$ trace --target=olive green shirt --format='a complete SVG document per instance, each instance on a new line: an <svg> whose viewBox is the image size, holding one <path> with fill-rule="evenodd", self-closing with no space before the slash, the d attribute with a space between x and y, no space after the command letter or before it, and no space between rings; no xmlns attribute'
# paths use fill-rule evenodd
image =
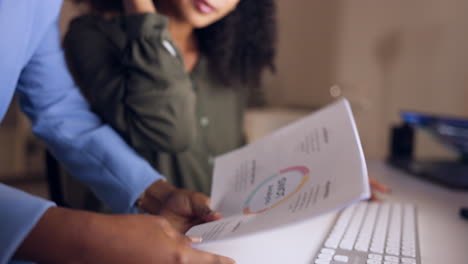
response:
<svg viewBox="0 0 468 264"><path fill-rule="evenodd" d="M171 39L167 26L167 18L158 14L143 14L145 15L124 16L107 19L92 15L87 15L74 19L64 40L64 47L72 74L91 104L92 109L123 136L130 146L149 161L157 170L176 186L200 191L209 194L210 190L213 161L214 157L239 147L244 143L243 130L243 112L246 107L247 89L241 85L233 85L229 87L218 82L209 69L207 59L202 55L191 73L186 72L181 54Z"/></svg>

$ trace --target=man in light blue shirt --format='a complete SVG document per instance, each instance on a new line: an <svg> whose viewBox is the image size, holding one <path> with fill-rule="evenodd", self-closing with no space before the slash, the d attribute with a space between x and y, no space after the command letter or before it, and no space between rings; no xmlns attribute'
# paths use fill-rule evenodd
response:
<svg viewBox="0 0 468 264"><path fill-rule="evenodd" d="M146 202L145 209L152 213L166 212L166 217L146 215L128 215L112 216L60 208L51 202L27 194L0 184L0 264L4 264L13 259L18 259L48 263L76 262L81 263L174 263L185 259L189 263L233 263L228 259L192 249L184 236L179 231L186 231L177 228L194 222L210 221L220 217L207 207L207 198L198 193L178 189L170 185L127 145L109 126L105 125L92 113L67 72L59 42L58 18L62 0L0 0L0 121L4 115L16 89L23 110L31 120L34 133L45 141L49 149L75 177L86 184L107 204L117 213L130 213L136 210L135 203L139 197Z"/></svg>

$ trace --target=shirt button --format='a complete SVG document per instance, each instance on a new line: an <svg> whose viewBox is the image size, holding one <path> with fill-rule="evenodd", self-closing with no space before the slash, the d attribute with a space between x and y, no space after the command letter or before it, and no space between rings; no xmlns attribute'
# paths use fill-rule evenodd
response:
<svg viewBox="0 0 468 264"><path fill-rule="evenodd" d="M171 43L167 40L163 39L165 40L162 40L162 44L171 55L175 57L177 56L177 53L175 49Z"/></svg>
<svg viewBox="0 0 468 264"><path fill-rule="evenodd" d="M200 125L203 127L207 127L209 124L209 119L206 117L201 117L200 120Z"/></svg>

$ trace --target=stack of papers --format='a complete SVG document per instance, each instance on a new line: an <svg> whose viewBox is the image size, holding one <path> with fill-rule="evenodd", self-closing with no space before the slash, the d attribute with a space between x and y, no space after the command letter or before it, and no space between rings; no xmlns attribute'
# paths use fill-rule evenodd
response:
<svg viewBox="0 0 468 264"><path fill-rule="evenodd" d="M220 220L196 226L188 231L186 235L202 237L204 242L198 246L202 249L229 256L235 259L248 259L248 256L231 255L230 248L222 249L222 243L228 241L236 241L235 248L242 248L242 244L247 245L245 239L252 239L252 235L272 234L291 225L310 220L327 212L335 211L354 203L370 197L370 191L365 161L358 134L349 103L344 98L253 143L219 157L215 161L211 201L212 208L222 213L224 217ZM294 237L282 237L282 244L294 243ZM252 259L252 263L264 263L261 261ZM274 249L270 254L275 254Z"/></svg>

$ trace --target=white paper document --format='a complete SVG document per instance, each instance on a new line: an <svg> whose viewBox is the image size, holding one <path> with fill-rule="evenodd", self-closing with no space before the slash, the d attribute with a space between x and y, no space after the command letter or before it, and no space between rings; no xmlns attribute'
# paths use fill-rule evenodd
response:
<svg viewBox="0 0 468 264"><path fill-rule="evenodd" d="M193 236L201 236L205 244L269 230L312 218L327 212L345 207L350 204L371 197L365 161L356 127L348 101L342 99L251 144L216 158L215 163L211 199L212 207L223 214L223 219L193 227L187 234Z"/></svg>

